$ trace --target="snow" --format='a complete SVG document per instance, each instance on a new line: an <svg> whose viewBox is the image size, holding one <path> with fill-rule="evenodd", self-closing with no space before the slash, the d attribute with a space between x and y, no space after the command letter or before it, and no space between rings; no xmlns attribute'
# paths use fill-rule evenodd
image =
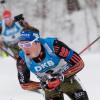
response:
<svg viewBox="0 0 100 100"><path fill-rule="evenodd" d="M100 98L100 91L99 93L100 85L100 80L99 76L100 72L100 66L99 68L100 62L100 53L93 53L95 54L91 53L93 54L87 54L82 56L85 63L85 68L79 73L80 75L79 76L82 81L82 82L88 93L90 100L99 100Z"/></svg>
<svg viewBox="0 0 100 100"><path fill-rule="evenodd" d="M81 11L77 11L69 15L67 9L66 4L66 0L52 0L43 0L43 3L42 0L20 0L20 2L17 1L19 0L9 0L12 2L7 1L7 5L9 9L13 12L13 15L17 15L21 13L23 13L25 17L26 20L32 25L38 28L43 35L44 33L44 37L49 36L56 36L70 47L78 52L79 52L99 36L100 27L99 22L100 24L100 0L96 0L97 2L97 7L95 8L90 9L85 3L86 0L79 0L80 3L82 7ZM19 84L17 77L16 63L14 59L13 59L9 57L7 58L3 58L5 59L0 58L0 100L34 100L32 99L40 100L44 100L43 95L32 91L28 91L22 90ZM85 65L84 69L77 74L84 88L88 93L90 100L100 100L99 92L100 86L99 70L100 70L99 64L100 54L100 40L99 40L89 49L85 53L81 55L85 63ZM46 19L42 18L43 14L43 10L42 8L44 3L46 4L45 9ZM0 4L0 11L1 13L3 8ZM68 97L64 95L65 96L65 100L69 100ZM92 51L89 54L88 51ZM30 77L33 79L34 76ZM38 81L36 77L34 78Z"/></svg>
<svg viewBox="0 0 100 100"><path fill-rule="evenodd" d="M38 100L44 100L44 99L43 95L32 91L27 91L22 89L19 84L17 77L17 72L15 59L14 61L12 58L8 57L9 58L0 59L0 68L1 66L0 75L0 100L33 100L34 98ZM99 65L100 55L99 53L85 53L82 57L85 63L85 65L84 69L77 74L77 76L81 81L83 87L88 93L90 100L99 100L100 98L99 93L100 93L98 89L100 89L100 81L99 74L100 69ZM69 100L67 96L63 95L65 96L65 100ZM33 78L32 76L31 78Z"/></svg>
<svg viewBox="0 0 100 100"><path fill-rule="evenodd" d="M32 99L36 98L38 99L36 100L43 100L42 98L44 97L38 93L35 93L31 91L28 91L28 92L24 90L22 90L20 86L17 78L17 74L16 63L13 59L9 57L9 58L0 59L0 68L1 66L0 75L0 81L1 79L0 86L0 100L29 100L27 99L34 100ZM38 98L36 97L40 97Z"/></svg>

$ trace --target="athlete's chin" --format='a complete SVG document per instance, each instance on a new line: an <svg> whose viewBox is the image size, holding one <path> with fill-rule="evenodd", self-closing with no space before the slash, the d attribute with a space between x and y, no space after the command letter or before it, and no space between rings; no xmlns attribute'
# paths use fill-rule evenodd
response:
<svg viewBox="0 0 100 100"><path fill-rule="evenodd" d="M27 54L27 57L31 59L36 57L32 56L34 55L29 54Z"/></svg>
<svg viewBox="0 0 100 100"><path fill-rule="evenodd" d="M37 54L26 53L27 56L31 59L31 58L35 58L39 56L39 54L35 53Z"/></svg>
<svg viewBox="0 0 100 100"><path fill-rule="evenodd" d="M26 55L30 58L31 58L31 54L30 53L26 53Z"/></svg>

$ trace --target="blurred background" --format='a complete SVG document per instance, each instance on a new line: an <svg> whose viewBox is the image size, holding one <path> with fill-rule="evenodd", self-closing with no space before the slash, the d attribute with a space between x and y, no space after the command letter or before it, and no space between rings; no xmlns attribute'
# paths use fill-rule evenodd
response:
<svg viewBox="0 0 100 100"><path fill-rule="evenodd" d="M5 3L1 3L0 6L0 14L2 14L2 11L6 8L11 10L14 16L23 13L24 16L27 21L32 25L36 27L40 30L41 34L43 37L52 36L52 37L55 36L64 41L65 43L78 52L79 52L90 43L99 36L100 26L100 0L20 0L20 2L17 0L0 0L1 1L5 1ZM98 41L98 42L88 49L88 51L95 52L100 52L100 41Z"/></svg>
<svg viewBox="0 0 100 100"><path fill-rule="evenodd" d="M55 36L64 42L70 47L79 53L80 52L88 45L98 37L100 36L100 0L0 0L0 15L2 15L3 10L7 8L11 10L13 14L13 16L15 16L22 13L24 16L26 21L32 25L40 30L41 36L42 37L44 38L49 36L51 37L55 37ZM3 58L5 59L0 58L0 69L1 67L0 74L0 81L1 79L0 86L0 100L34 100L35 97L38 100L44 100L43 96L36 93L34 94L31 92L29 92L22 90L18 82L17 75L16 64L15 60L9 57L7 58ZM81 79L89 95L90 100L100 100L100 91L99 93L100 85L99 73L100 67L99 68L100 50L100 40L99 40L89 48L81 55L85 63L85 68L78 74L80 79ZM64 100L69 100L66 96Z"/></svg>

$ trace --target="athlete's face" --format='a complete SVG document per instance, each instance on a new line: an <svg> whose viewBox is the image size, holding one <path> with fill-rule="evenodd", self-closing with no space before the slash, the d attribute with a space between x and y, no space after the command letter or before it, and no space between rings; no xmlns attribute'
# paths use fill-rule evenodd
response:
<svg viewBox="0 0 100 100"><path fill-rule="evenodd" d="M8 27L12 26L13 22L13 19L10 17L6 18L4 18L5 23Z"/></svg>
<svg viewBox="0 0 100 100"><path fill-rule="evenodd" d="M29 58L34 58L38 56L39 56L41 50L41 46L39 42L34 42L30 41L32 42L27 41L23 41L18 43L19 46L25 53Z"/></svg>

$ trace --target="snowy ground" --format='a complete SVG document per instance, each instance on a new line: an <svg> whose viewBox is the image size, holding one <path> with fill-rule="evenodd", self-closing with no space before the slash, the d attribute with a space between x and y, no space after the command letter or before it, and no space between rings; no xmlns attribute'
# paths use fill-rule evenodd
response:
<svg viewBox="0 0 100 100"><path fill-rule="evenodd" d="M17 71L15 65L15 61L11 58L7 58L3 59L0 59L0 68L1 66L0 75L0 100L34 100L34 98L38 100L44 100L43 95L38 94L38 93L27 91L21 89L17 79ZM100 98L99 93L100 93L98 89L100 89L100 80L99 75L100 71L99 73L100 68L99 66L100 54L84 54L86 55L82 55L82 57L84 60L85 64L85 68L77 75L80 80L81 78L81 82L84 88L87 90L90 100L100 100ZM65 96L65 100L69 100L67 96Z"/></svg>
<svg viewBox="0 0 100 100"><path fill-rule="evenodd" d="M40 29L40 32L45 32L45 36L56 36L62 40L70 47L78 52L82 51L81 50L98 36L100 35L100 25L99 27L100 19L100 1L98 0L98 8L94 10L95 9L90 10L89 8L85 8L84 10L77 12L72 13L74 14L68 15L67 16L67 11L65 14L66 8L63 2L66 0L54 0L54 2L53 2L50 0L47 1L47 10L49 11L47 14L47 18L44 20L45 19L41 19L41 12L39 16L38 14L42 11L38 7L42 8L41 7L41 0L30 0L30 2L27 0L22 0L18 3L15 3L19 1L15 0L11 0L11 2L9 3L9 7L12 11L14 15L16 15L20 13L23 13L25 16L28 22L34 26L35 26ZM33 99L40 100L44 100L43 96L37 93L33 92L26 91L22 90L18 82L17 76L16 63L12 58L6 58L4 59L0 59L0 100L35 100ZM99 72L100 68L99 66L100 54L98 53L88 54L84 53L86 55L81 55L84 60L85 64L85 68L78 74L79 79L81 79L81 81L85 89L87 90L90 100L100 100L99 92L100 86ZM100 52L100 41L98 41L92 46L91 51L93 51ZM97 19L97 23L93 17L93 12L95 16L96 15ZM70 100L66 97L65 95L65 100ZM25 4L27 9L23 9L25 8ZM56 6L57 8L57 9L55 8ZM1 11L1 7L0 9Z"/></svg>

